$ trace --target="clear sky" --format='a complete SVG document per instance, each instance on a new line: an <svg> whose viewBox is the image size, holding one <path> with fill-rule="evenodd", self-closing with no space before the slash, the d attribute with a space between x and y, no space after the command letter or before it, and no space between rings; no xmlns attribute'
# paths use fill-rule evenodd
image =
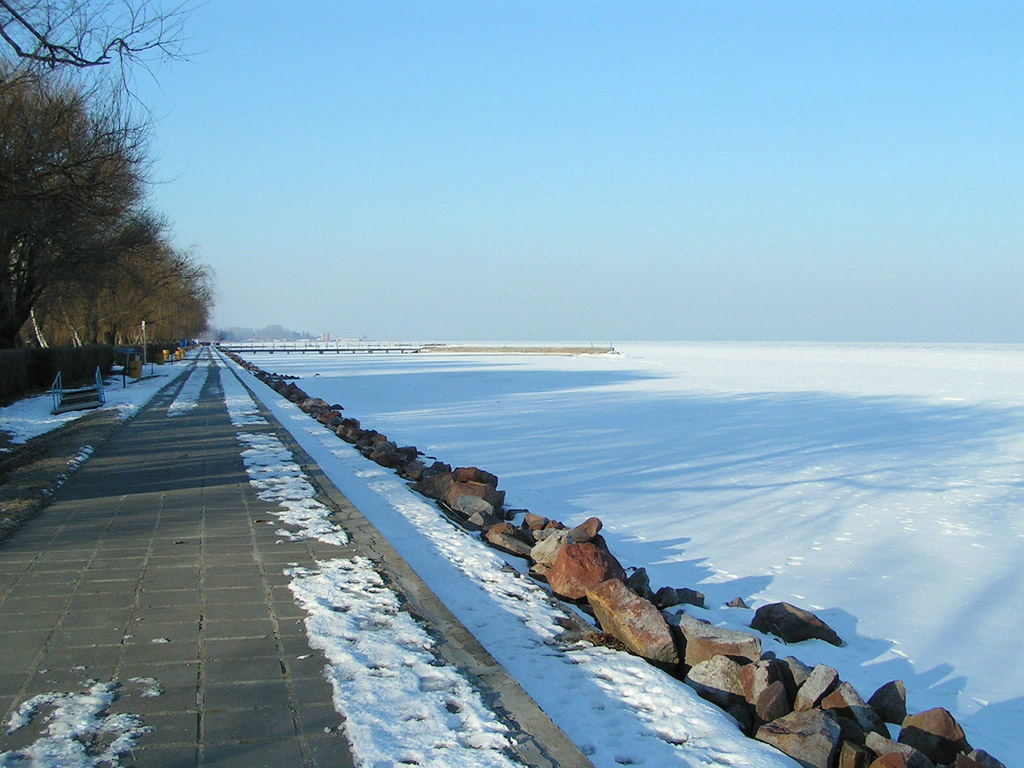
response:
<svg viewBox="0 0 1024 768"><path fill-rule="evenodd" d="M217 325L279 324L298 329L380 339L467 340L733 340L1024 341L1024 2L675 0L671 1L443 0L206 0L186 24L190 60L163 66L137 89L156 115L154 204L174 223L175 243L190 248L218 274Z"/></svg>

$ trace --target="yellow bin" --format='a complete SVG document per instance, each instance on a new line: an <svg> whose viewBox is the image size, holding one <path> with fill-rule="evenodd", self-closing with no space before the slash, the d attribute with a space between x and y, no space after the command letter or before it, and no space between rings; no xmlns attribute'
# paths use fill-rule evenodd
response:
<svg viewBox="0 0 1024 768"><path fill-rule="evenodd" d="M141 378L142 372L142 363L138 360L130 360L128 367L128 375L132 378L136 379Z"/></svg>

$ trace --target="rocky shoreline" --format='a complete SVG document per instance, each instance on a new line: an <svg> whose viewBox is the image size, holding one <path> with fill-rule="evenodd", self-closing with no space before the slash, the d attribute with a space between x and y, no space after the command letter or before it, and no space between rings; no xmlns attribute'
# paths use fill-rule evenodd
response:
<svg viewBox="0 0 1024 768"><path fill-rule="evenodd" d="M454 467L436 460L427 466L415 446L399 446L380 433L342 415L343 407L308 395L294 381L263 370L232 354L233 360L380 466L390 468L409 482L412 489L436 502L448 517L495 548L528 561L530 576L547 583L553 594L593 615L605 636L596 641L624 648L691 686L702 697L729 712L746 735L772 745L809 768L1006 768L999 760L969 744L963 729L946 709L936 708L913 714L907 712L905 686L898 680L888 682L866 699L828 665L809 666L793 656L779 658L761 648L761 636L771 634L790 644L816 639L841 647L844 641L815 614L787 603L766 604L753 613L749 632L718 628L683 612L671 613L665 609L687 604L703 606L704 595L691 588L664 586L654 591L643 567L627 574L600 534L602 522L593 517L572 528L528 510L505 509L505 492L498 489L498 477L477 467ZM747 610L740 597L728 604ZM899 727L898 739L893 740L889 725Z"/></svg>

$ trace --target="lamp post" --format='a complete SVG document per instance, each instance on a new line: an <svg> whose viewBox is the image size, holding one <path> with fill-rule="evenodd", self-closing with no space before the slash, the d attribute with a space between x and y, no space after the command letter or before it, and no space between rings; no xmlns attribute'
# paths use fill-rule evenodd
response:
<svg viewBox="0 0 1024 768"><path fill-rule="evenodd" d="M145 366L147 359L146 325L146 321L142 319L141 323L142 339L142 365Z"/></svg>

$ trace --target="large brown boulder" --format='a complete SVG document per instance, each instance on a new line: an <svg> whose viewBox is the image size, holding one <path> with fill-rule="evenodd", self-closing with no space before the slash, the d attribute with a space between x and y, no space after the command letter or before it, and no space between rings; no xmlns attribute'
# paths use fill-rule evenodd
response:
<svg viewBox="0 0 1024 768"><path fill-rule="evenodd" d="M618 639L633 653L655 663L676 667L679 662L679 655L667 623L658 610L649 602L637 594L618 579L610 579L586 590L586 596L603 631Z"/></svg>
<svg viewBox="0 0 1024 768"><path fill-rule="evenodd" d="M597 537L603 526L602 521L596 517L590 517L582 523L569 530L569 535L572 541L576 543L580 543L590 541Z"/></svg>
<svg viewBox="0 0 1024 768"><path fill-rule="evenodd" d="M458 467L451 471L456 482L478 482L485 485L489 485L496 488L498 484L498 478L491 473L480 469L476 467Z"/></svg>
<svg viewBox="0 0 1024 768"><path fill-rule="evenodd" d="M942 708L933 708L921 713L908 716L903 722L898 739L899 743L910 745L920 751L936 764L948 764L955 761L957 753L969 753L971 749L960 726L948 711Z"/></svg>
<svg viewBox="0 0 1024 768"><path fill-rule="evenodd" d="M478 497L489 503L496 513L500 513L504 504L505 492L496 490L495 486L472 480L462 481L456 480L457 476L453 475L443 498L449 506L454 507L460 496L469 495Z"/></svg>
<svg viewBox="0 0 1024 768"><path fill-rule="evenodd" d="M832 768L839 751L840 737L840 726L819 709L800 712L795 712L761 726L754 735L756 739L771 745L793 758L806 768Z"/></svg>
<svg viewBox="0 0 1024 768"><path fill-rule="evenodd" d="M826 623L812 613L785 602L779 602L760 607L755 613L750 625L753 629L777 636L787 643L799 642L810 639L820 639L836 646L841 646L844 642Z"/></svg>
<svg viewBox="0 0 1024 768"><path fill-rule="evenodd" d="M607 551L589 542L582 543L566 543L559 551L549 571L546 575L548 583L555 594L568 599L578 600L585 597L587 590L609 579L625 580L626 574L616 558Z"/></svg>
<svg viewBox="0 0 1024 768"><path fill-rule="evenodd" d="M744 632L716 627L686 614L680 614L672 620L680 631L684 644L684 663L690 667L718 655L729 656L746 662L759 660L761 653L761 644L759 638Z"/></svg>

